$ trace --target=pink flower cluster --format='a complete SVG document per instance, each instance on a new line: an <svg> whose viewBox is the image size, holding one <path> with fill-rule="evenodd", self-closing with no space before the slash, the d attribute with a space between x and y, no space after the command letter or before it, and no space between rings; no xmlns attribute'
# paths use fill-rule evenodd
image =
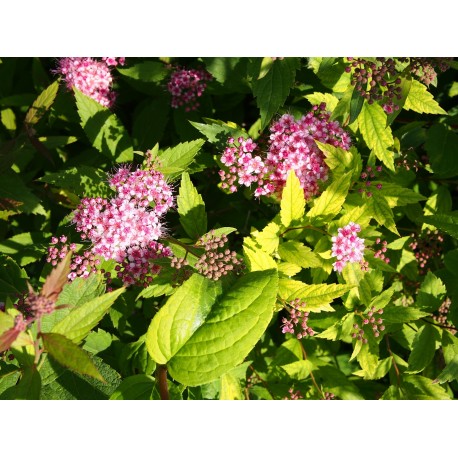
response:
<svg viewBox="0 0 458 458"><path fill-rule="evenodd" d="M152 170L137 170L132 172L128 168L122 167L110 178L109 182L117 191L116 196L110 200L99 198L84 198L74 213L73 221L76 225L76 230L81 233L82 239L87 239L92 242L91 252L107 260L113 259L120 265L116 268L118 275L126 285L135 283L148 284L152 279L151 275L158 273L158 266L152 267L153 261L158 258L172 255L171 250L156 242L163 234L164 230L160 218L174 203L171 187L166 182L163 175L159 172Z"/></svg>
<svg viewBox="0 0 458 458"><path fill-rule="evenodd" d="M222 186L232 192L237 191L237 185L250 187L254 182L257 186L254 193L256 197L273 194L281 195L289 171L294 170L304 191L305 198L309 199L319 193L319 181L327 181L329 169L324 161L324 156L317 146L315 140L348 150L350 146L350 137L340 126L337 121L329 121L330 113L325 111L325 103L318 106L314 106L312 111L297 121L292 115L285 114L271 125L267 153L263 159L258 152L258 146L250 139L238 138L238 146L233 138L228 139L228 146L223 153L221 161L228 168L219 172L222 182Z"/></svg>
<svg viewBox="0 0 458 458"><path fill-rule="evenodd" d="M185 110L188 111L196 110L199 105L197 98L202 96L203 93L207 86L207 82L211 80L212 76L207 71L200 69L182 69L180 68L173 72L167 86L168 90L172 96L172 100L171 104L173 108L177 108L181 106L185 106Z"/></svg>
<svg viewBox="0 0 458 458"><path fill-rule="evenodd" d="M124 65L124 58L103 58L101 62L89 57L80 57L76 58L70 57L60 58L55 73L60 73L63 77L68 89L71 90L75 87L83 93L95 100L102 105L106 107L111 107L115 101L116 95L112 90L113 78L109 66Z"/></svg>
<svg viewBox="0 0 458 458"><path fill-rule="evenodd" d="M351 222L347 225L338 229L338 235L332 237L332 256L337 257L337 261L333 265L335 271L341 272L347 263L352 262L356 262L365 263L363 258L365 245L364 244L364 239L359 238L357 234L361 229L359 225Z"/></svg>

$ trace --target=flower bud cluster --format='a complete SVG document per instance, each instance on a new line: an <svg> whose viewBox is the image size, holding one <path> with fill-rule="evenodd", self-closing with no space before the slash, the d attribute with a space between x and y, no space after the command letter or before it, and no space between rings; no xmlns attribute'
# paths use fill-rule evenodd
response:
<svg viewBox="0 0 458 458"><path fill-rule="evenodd" d="M337 261L333 265L335 271L342 272L343 269L348 262L356 262L363 263L362 267L367 267L363 260L365 246L364 239L358 238L357 233L361 231L360 225L352 222L347 225L338 229L338 235L332 237L332 256L337 257Z"/></svg>
<svg viewBox="0 0 458 458"><path fill-rule="evenodd" d="M374 337L379 337L381 332L386 328L383 324L383 319L379 316L383 314L383 309L377 309L373 306L366 314L360 313L361 320L361 324L354 323L353 327L354 331L351 335L352 338L362 341L363 344L367 344L368 340L365 336L365 332L369 329L374 333Z"/></svg>
<svg viewBox="0 0 458 458"><path fill-rule="evenodd" d="M389 114L399 110L398 102L402 99L401 74L404 70L398 70L397 63L401 64L410 63L406 70L416 76L424 83L428 85L435 80L437 74L436 70L442 72L447 70L450 66L451 58L397 58L398 59L378 57L374 60L348 57L348 66L344 69L348 73L352 73L351 78L351 83L363 98L370 104L376 102L380 103L385 112Z"/></svg>
<svg viewBox="0 0 458 458"><path fill-rule="evenodd" d="M433 317L438 323L444 326L448 326L450 328L448 329L454 336L457 332L458 331L456 329L452 329L449 322L448 321L448 315L450 310L451 302L450 298L446 297L445 299L438 310L437 309L437 314L434 314Z"/></svg>
<svg viewBox="0 0 458 458"><path fill-rule="evenodd" d="M375 242L375 245L379 245L381 247L375 251L374 252L374 258L378 258L384 261L388 264L390 263L390 260L385 254L387 250L387 240L381 241L380 237L379 239L378 237Z"/></svg>
<svg viewBox="0 0 458 458"><path fill-rule="evenodd" d="M382 172L382 166L373 167L371 166L367 166L364 172L361 173L360 177L364 184L364 188L359 188L358 192L362 194L365 192L367 197L372 197L372 193L370 190L371 186L374 184L372 180L377 179L379 173ZM382 183L378 183L374 185L378 190L382 190Z"/></svg>
<svg viewBox="0 0 458 458"><path fill-rule="evenodd" d="M233 138L228 138L228 146L223 153L221 160L227 169L219 172L223 183L222 187L227 189L231 192L235 192L238 186L257 186L254 193L256 197L275 194L280 197L290 170L294 170L304 192L304 196L307 200L319 193L319 181L327 181L329 169L324 161L324 156L316 144L315 140L348 150L350 146L350 138L337 121L330 121L330 113L325 111L326 106L323 102L320 106L314 106L311 112L297 120L291 114L285 114L270 125L270 135L266 145L268 151L264 156L260 151L259 146L250 139L239 138L237 144Z"/></svg>
<svg viewBox="0 0 458 458"><path fill-rule="evenodd" d="M432 259L440 256L442 252L442 244L444 239L441 233L437 230L433 231L429 229L417 235L412 232L411 236L414 240L408 245L413 251L419 266L419 275L425 275L429 269L428 264Z"/></svg>
<svg viewBox="0 0 458 458"><path fill-rule="evenodd" d="M403 168L408 171L412 169L416 172L421 168L423 168L425 163L418 160L418 158L413 154L408 154L411 152L403 152L401 151L398 157L395 162L396 166ZM410 150L414 150L411 147Z"/></svg>
<svg viewBox="0 0 458 458"><path fill-rule="evenodd" d="M66 57L59 59L57 67L54 72L62 75L68 89L71 90L75 87L84 94L90 97L105 107L111 107L116 99L116 93L112 91L113 79L109 65L117 66L118 62L122 66L125 58L105 58L101 61L88 57Z"/></svg>
<svg viewBox="0 0 458 458"><path fill-rule="evenodd" d="M335 398L335 394L328 392L324 392L324 396L323 400L334 400Z"/></svg>
<svg viewBox="0 0 458 458"><path fill-rule="evenodd" d="M174 203L171 187L167 184L162 174L154 170L137 170L132 172L128 168L122 167L110 178L109 183L116 191L116 196L110 200L99 198L83 198L74 213L73 220L82 239L87 239L92 243L91 252L106 260L114 259L118 264L116 268L118 277L127 285L137 283L143 285L148 284L154 274L158 273L159 267L154 265L155 259L171 255L171 250L156 242L164 233L160 218Z"/></svg>
<svg viewBox="0 0 458 458"><path fill-rule="evenodd" d="M243 262L237 258L236 252L225 248L228 241L227 235L216 236L213 230L199 239L199 242L205 250L204 254L200 257L195 266L198 272L210 279L217 280L232 271L238 273L243 267Z"/></svg>
<svg viewBox="0 0 458 458"><path fill-rule="evenodd" d="M184 105L186 111L196 110L199 106L198 97L201 97L207 86L208 81L212 80L212 76L206 71L202 69L189 69L179 68L172 73L167 86L168 90L172 96L172 100L171 104L174 109Z"/></svg>
<svg viewBox="0 0 458 458"><path fill-rule="evenodd" d="M288 391L288 396L287 396L282 399L287 400L294 400L305 399L299 389L295 391L294 388L290 388Z"/></svg>
<svg viewBox="0 0 458 458"><path fill-rule="evenodd" d="M95 273L97 271L97 267L101 261L90 250L86 250L81 254L73 254L70 266L70 272L67 277L71 281L78 277L87 278L91 273ZM47 262L53 266L57 265L58 261L64 259L69 251L76 251L76 243L67 243L67 237L63 235L59 238L54 236L51 238L50 245L48 248L48 253Z"/></svg>
<svg viewBox="0 0 458 458"><path fill-rule="evenodd" d="M305 307L306 303L302 301L298 298L296 298L285 307L291 317L288 319L284 317L282 319L282 333L290 333L294 335L299 339L309 336L313 336L315 332L312 328L308 326L309 313L300 309Z"/></svg>

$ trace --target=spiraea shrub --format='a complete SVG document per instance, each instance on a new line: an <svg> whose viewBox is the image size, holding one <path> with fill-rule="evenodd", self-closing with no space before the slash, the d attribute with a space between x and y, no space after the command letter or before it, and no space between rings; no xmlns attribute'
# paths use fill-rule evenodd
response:
<svg viewBox="0 0 458 458"><path fill-rule="evenodd" d="M453 58L402 57L280 58L166 58L67 57L61 58L1 58L0 68L0 399L145 399L329 400L454 399L458 392L458 133L458 65Z"/></svg>

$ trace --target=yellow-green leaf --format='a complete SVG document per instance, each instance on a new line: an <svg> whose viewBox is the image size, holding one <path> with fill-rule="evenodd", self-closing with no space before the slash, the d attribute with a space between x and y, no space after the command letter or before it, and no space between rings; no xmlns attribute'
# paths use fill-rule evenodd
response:
<svg viewBox="0 0 458 458"><path fill-rule="evenodd" d="M435 101L433 95L427 91L427 87L423 84L416 80L412 80L412 84L407 98L404 105L404 109L414 111L419 113L440 114L447 114L447 112L441 108L437 101Z"/></svg>
<svg viewBox="0 0 458 458"><path fill-rule="evenodd" d="M290 170L287 177L286 184L283 190L282 195L280 215L282 224L288 228L292 221L299 220L304 216L305 204L304 192L294 171Z"/></svg>

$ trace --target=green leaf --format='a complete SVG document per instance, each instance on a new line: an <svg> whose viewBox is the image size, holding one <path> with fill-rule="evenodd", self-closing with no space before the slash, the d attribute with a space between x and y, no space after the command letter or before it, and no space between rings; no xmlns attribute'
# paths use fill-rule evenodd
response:
<svg viewBox="0 0 458 458"><path fill-rule="evenodd" d="M43 383L41 394L41 399L46 400L97 400L108 399L120 383L121 379L120 375L100 358L96 356L88 355L97 369L104 379L106 383L85 375L78 374L62 366L57 362L51 358L47 358L40 369L42 375Z"/></svg>
<svg viewBox="0 0 458 458"><path fill-rule="evenodd" d="M423 84L416 80L412 80L412 84L407 98L404 105L404 109L414 111L419 113L440 114L447 114L447 112L440 107L437 101L435 101L433 95L427 91L427 87Z"/></svg>
<svg viewBox="0 0 458 458"><path fill-rule="evenodd" d="M145 374L138 374L125 378L112 394L109 400L143 400L160 399L159 391L154 378Z"/></svg>
<svg viewBox="0 0 458 458"><path fill-rule="evenodd" d="M17 234L2 242L0 242L0 252L10 255L14 259L22 266L24 266L32 262L39 260L46 252L46 248L49 243L49 234L41 232L27 232L23 233Z"/></svg>
<svg viewBox="0 0 458 458"><path fill-rule="evenodd" d="M103 382L105 381L89 357L88 354L77 345L63 335L55 333L43 333L41 336L43 340L44 349L60 364L78 373L90 376Z"/></svg>
<svg viewBox="0 0 458 458"><path fill-rule="evenodd" d="M55 81L44 90L33 103L32 107L28 111L24 120L25 124L32 125L36 124L43 116L49 109L53 103L56 97L59 86L59 81Z"/></svg>
<svg viewBox="0 0 458 458"><path fill-rule="evenodd" d="M159 364L166 364L183 346L204 322L221 290L220 284L194 273L183 285L179 287L155 316L147 332L146 343L148 351L154 360ZM189 301L190 296L193 300Z"/></svg>
<svg viewBox="0 0 458 458"><path fill-rule="evenodd" d="M320 267L322 265L322 261L320 259L316 254L311 251L311 248L307 247L303 244L297 241L288 241L279 245L278 252L281 258L286 261L295 264L304 268L316 267Z"/></svg>
<svg viewBox="0 0 458 458"><path fill-rule="evenodd" d="M453 237L453 238L458 239L458 217L454 214L440 214L436 215L424 216L423 221L434 226L434 227L447 233Z"/></svg>
<svg viewBox="0 0 458 458"><path fill-rule="evenodd" d="M373 217L379 224L384 226L392 232L399 236L399 233L395 225L393 212L390 207L384 195L378 193L374 193L370 199L368 204L371 208Z"/></svg>
<svg viewBox="0 0 458 458"><path fill-rule="evenodd" d="M353 288L356 285L326 284L316 284L308 285L298 281L286 279L280 279L279 284L279 290L278 294L287 301L297 298L304 300L306 303L305 310L311 310L315 307L331 303L334 299L340 297Z"/></svg>
<svg viewBox="0 0 458 458"><path fill-rule="evenodd" d="M184 300L181 291L175 301L176 292L154 317L147 334L147 346L152 357L159 363L166 362L171 376L179 382L189 386L196 386L216 379L242 362L262 335L272 318L278 282L276 270L249 273L238 280L222 297L204 298L203 305L197 300ZM185 321L176 318L185 316Z"/></svg>
<svg viewBox="0 0 458 458"><path fill-rule="evenodd" d="M123 68L119 67L118 66L117 70L120 74L128 78L145 83L157 83L163 80L167 76L169 72L165 65L160 62L149 61L145 61L136 64L132 66Z"/></svg>
<svg viewBox="0 0 458 458"><path fill-rule="evenodd" d="M207 138L209 142L215 145L215 147L222 151L226 146L228 137L232 137L236 140L241 137L245 138L249 137L248 133L234 123L226 123L222 121L209 118L202 118L207 123L199 123L191 121L189 123L193 126Z"/></svg>
<svg viewBox="0 0 458 458"><path fill-rule="evenodd" d="M2 173L2 177L0 181L0 203L6 206L7 209L11 208L16 212L23 212L27 214L35 214L46 215L46 212L41 203L40 199L22 180L19 174L12 172L5 173Z"/></svg>
<svg viewBox="0 0 458 458"><path fill-rule="evenodd" d="M115 301L126 289L123 287L111 292L107 293L88 302L74 309L64 318L52 328L52 332L63 335L75 343L78 343L86 337L89 333L99 322Z"/></svg>
<svg viewBox="0 0 458 458"><path fill-rule="evenodd" d="M168 179L173 179L182 174L190 165L193 162L196 155L200 150L205 142L203 139L199 139L188 142L181 143L174 147L159 152L157 157L158 159L158 164L156 169L162 172Z"/></svg>
<svg viewBox="0 0 458 458"><path fill-rule="evenodd" d="M421 318L429 315L429 313L412 307L394 306L388 306L384 309L383 320L389 323L404 323L417 320Z"/></svg>
<svg viewBox="0 0 458 458"><path fill-rule="evenodd" d="M243 253L245 261L250 272L267 270L268 269L276 269L277 265L273 258L258 247L255 241L250 237L245 237L243 244Z"/></svg>
<svg viewBox="0 0 458 458"><path fill-rule="evenodd" d="M458 154L458 137L451 128L444 124L434 124L427 132L427 138L424 146L427 152L431 167L435 174L436 174L442 178L449 178L458 174L458 161L456 161Z"/></svg>
<svg viewBox="0 0 458 458"><path fill-rule="evenodd" d="M26 291L27 291L27 286L26 281L27 275L24 270L20 268L14 260L8 256L0 255L0 299L4 301L7 295L20 295Z"/></svg>
<svg viewBox="0 0 458 458"><path fill-rule="evenodd" d="M455 354L454 358L447 364L443 370L439 375L434 381L433 383L439 383L441 384L446 382L450 382L454 380L458 380L458 354Z"/></svg>
<svg viewBox="0 0 458 458"><path fill-rule="evenodd" d="M332 366L321 366L314 376L319 375L323 380L323 389L334 394L344 400L360 400L364 399L357 386L350 380L339 370Z"/></svg>
<svg viewBox="0 0 458 458"><path fill-rule="evenodd" d="M433 326L426 324L416 334L412 344L412 351L409 356L408 363L409 364L407 373L417 373L423 371L433 359L436 348L436 341L440 341L440 334L437 329Z"/></svg>
<svg viewBox="0 0 458 458"><path fill-rule="evenodd" d="M346 91L350 84L350 74L345 71L346 64L341 58L323 57L319 57L315 58L309 58L309 67L311 67L321 81L323 85L331 89L336 93L341 93Z"/></svg>
<svg viewBox="0 0 458 458"><path fill-rule="evenodd" d="M280 212L281 222L286 229L290 226L291 222L300 220L303 217L305 209L305 203L304 192L296 175L294 170L290 170L288 174L285 186L282 193L282 197L280 207L281 208Z"/></svg>
<svg viewBox="0 0 458 458"><path fill-rule="evenodd" d="M438 385L433 383L433 382L430 378L415 375L404 376L404 383L400 386L405 392L407 399L414 400L448 400L451 398L444 389Z"/></svg>
<svg viewBox="0 0 458 458"><path fill-rule="evenodd" d="M244 398L242 390L239 379L234 376L234 375L230 373L226 373L221 376L221 384L220 395L219 400L243 400Z"/></svg>
<svg viewBox="0 0 458 458"><path fill-rule="evenodd" d="M401 206L416 203L423 200L426 200L426 198L420 194L410 189L402 187L393 183L384 182L380 182L382 185L381 193L385 199L390 207Z"/></svg>
<svg viewBox="0 0 458 458"><path fill-rule="evenodd" d="M77 167L73 167L69 169L47 174L39 179L39 181L51 184L56 187L69 190L78 196L91 197L108 197L112 192L107 182L107 174L102 170L86 165L80 165Z"/></svg>
<svg viewBox="0 0 458 458"><path fill-rule="evenodd" d="M40 399L41 386L42 386L40 374L35 366L29 366L24 369L18 384L5 390L0 396L0 399L21 400L36 400Z"/></svg>
<svg viewBox="0 0 458 458"><path fill-rule="evenodd" d="M441 279L438 278L431 272L429 270L426 276L422 283L420 290L417 295L416 303L421 309L429 312L433 312L437 310L441 305L444 299L444 297L447 291Z"/></svg>
<svg viewBox="0 0 458 458"><path fill-rule="evenodd" d="M354 147L347 151L347 150L328 144L322 143L316 140L315 142L320 150L324 153L326 163L333 172L333 176L337 178L344 174L346 170L352 172L352 180L358 180L362 169L362 163L361 156Z"/></svg>
<svg viewBox="0 0 458 458"><path fill-rule="evenodd" d="M382 107L375 103L371 105L365 102L360 116L358 117L359 129L364 140L367 146L375 153L376 157L384 163L389 170L395 171L394 164L394 153L389 149L394 146L394 141L391 129L387 124L387 116Z"/></svg>
<svg viewBox="0 0 458 458"><path fill-rule="evenodd" d="M270 222L261 232L257 231L251 233L251 237L254 237L255 240L265 253L270 254L274 253L278 249L279 243L279 236L280 226L274 222Z"/></svg>
<svg viewBox="0 0 458 458"><path fill-rule="evenodd" d="M315 92L312 94L308 94L303 97L308 100L312 105L318 105L318 106L322 103L326 103L326 110L332 112L338 104L339 100L335 95L328 93L323 93Z"/></svg>
<svg viewBox="0 0 458 458"><path fill-rule="evenodd" d="M314 218L326 217L326 219L330 219L339 213L346 198L349 190L352 173L348 172L332 182L330 186L321 194L321 196L314 200L314 207L308 212L307 217Z"/></svg>
<svg viewBox="0 0 458 458"><path fill-rule="evenodd" d="M179 194L177 198L178 212L180 216L180 222L188 235L191 239L195 240L207 232L207 216L205 210L205 205L203 199L194 186L191 181L188 173L184 172L182 176Z"/></svg>
<svg viewBox="0 0 458 458"><path fill-rule="evenodd" d="M103 154L117 162L129 162L133 160L133 151L132 142L127 132L122 124L115 114L78 90L74 88L75 95L78 113L81 120L81 125L92 145Z"/></svg>
<svg viewBox="0 0 458 458"><path fill-rule="evenodd" d="M297 58L285 58L281 60L277 59L273 63L267 74L263 77L253 82L253 94L256 98L256 102L261 112L261 125L263 130L267 126L272 118L284 103L289 94L295 80L296 71L300 66L300 60Z"/></svg>
<svg viewBox="0 0 458 458"><path fill-rule="evenodd" d="M86 337L85 342L82 348L93 354L96 354L105 350L111 346L112 340L112 335L102 329L98 329L97 332L90 332L88 336Z"/></svg>

